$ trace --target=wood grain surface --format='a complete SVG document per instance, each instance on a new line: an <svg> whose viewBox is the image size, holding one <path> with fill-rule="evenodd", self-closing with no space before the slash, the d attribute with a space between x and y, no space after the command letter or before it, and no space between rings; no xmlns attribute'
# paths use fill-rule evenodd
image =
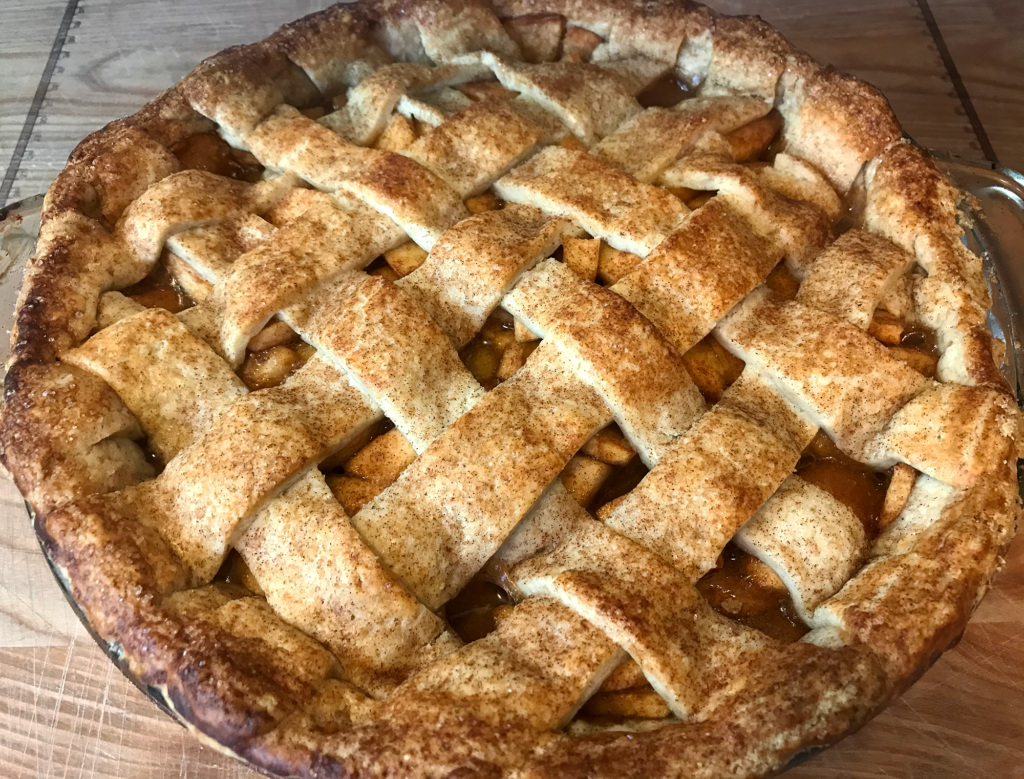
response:
<svg viewBox="0 0 1024 779"><path fill-rule="evenodd" d="M265 36L279 24L323 6L316 0L281 3L234 0L127 0L0 0L0 205L43 191L76 143L89 132L137 108L219 48ZM125 679L78 623L46 567L18 493L9 482L0 480L0 778L67 777L94 779L253 777L254 772L199 744ZM832 0L710 0L722 12L759 14L816 57L873 82L888 95L907 132L923 144L973 158L989 157L1011 167L1024 168L1024 3L1020 0L865 0L843 3ZM858 733L788 772L786 777L948 779L963 777L1024 778L1024 544L1016 543L995 586L980 607L957 648L945 655L911 690Z"/></svg>

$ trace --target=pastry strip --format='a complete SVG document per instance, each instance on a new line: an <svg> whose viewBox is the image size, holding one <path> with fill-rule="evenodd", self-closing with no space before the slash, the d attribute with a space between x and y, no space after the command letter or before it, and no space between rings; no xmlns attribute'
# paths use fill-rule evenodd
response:
<svg viewBox="0 0 1024 779"><path fill-rule="evenodd" d="M894 244L881 237L859 230L850 230L841 236L823 252L812 265L797 294L797 300L807 305L823 310L864 330L869 327L876 307L912 266L914 259Z"/></svg>
<svg viewBox="0 0 1024 779"><path fill-rule="evenodd" d="M126 209L116 227L116 234L147 269L151 269L158 259L166 240L173 234L222 219L267 211L295 186L296 180L292 174L285 174L250 185L198 170L188 170L167 177L156 183Z"/></svg>
<svg viewBox="0 0 1024 779"><path fill-rule="evenodd" d="M544 130L533 123L516 110L514 101L504 102L487 101L473 104L416 141L402 153L432 172L445 182L463 198L478 194L486 189L498 177L528 156L544 138Z"/></svg>
<svg viewBox="0 0 1024 779"><path fill-rule="evenodd" d="M553 730L565 725L589 696L621 661L624 653L610 638L557 602L544 598L532 598L517 606L510 617L504 620L493 633L460 649L413 677L394 693L388 702L387 712L399 719L421 707L450 706L458 712L467 711L493 724L514 722L539 730Z"/></svg>
<svg viewBox="0 0 1024 779"><path fill-rule="evenodd" d="M772 646L774 642L758 631L745 627L714 612L683 574L657 556L596 521L582 521L552 552L525 561L511 570L510 579L525 596L554 597L584 618L629 652L675 715L684 719L699 718L715 708L746 681L745 676L730 674L746 661L745 656Z"/></svg>
<svg viewBox="0 0 1024 779"><path fill-rule="evenodd" d="M711 331L721 317L766 278L781 257L781 252L752 230L746 221L725 199L715 197L693 213L634 270L611 287L651 320L680 353L684 353Z"/></svg>
<svg viewBox="0 0 1024 779"><path fill-rule="evenodd" d="M647 464L653 465L705 410L703 399L687 373L682 359L649 322L621 297L579 277L565 265L552 259L538 264L503 300L504 308L525 322L530 329L557 345L578 370L580 377L591 384L612 409L619 425Z"/></svg>
<svg viewBox="0 0 1024 779"><path fill-rule="evenodd" d="M737 533L734 539L738 546L767 564L784 582L792 597L795 608L802 619L808 623L815 608L838 591L860 566L865 552L866 537L863 525L850 509L827 492L795 476L790 476L775 493Z"/></svg>
<svg viewBox="0 0 1024 779"><path fill-rule="evenodd" d="M1012 399L995 390L951 384L934 385L911 400L898 410L888 422L884 431L869 449L867 461L880 468L890 467L896 462L903 462L928 475L960 489L973 487L989 475L994 463L1005 463L1016 459L1017 409Z"/></svg>
<svg viewBox="0 0 1024 779"><path fill-rule="evenodd" d="M443 622L414 598L393 577L360 538L317 469L312 469L294 485L266 505L235 545L266 595L268 604L285 620L326 645L340 661L342 676L376 697L383 697L416 669L430 664L438 654L430 645L445 629Z"/></svg>
<svg viewBox="0 0 1024 779"><path fill-rule="evenodd" d="M321 459L345 443L354 434L381 417L379 408L340 371L315 357L280 386L244 396L218 415L198 439L180 452L157 478L130 489L130 501L137 506L139 520L154 524L201 582L208 582L218 570L232 542L242 534L257 511ZM246 457L245 452L264 452L269 442L273 442L273 457Z"/></svg>
<svg viewBox="0 0 1024 779"><path fill-rule="evenodd" d="M166 463L210 426L214 419L246 393L245 386L223 361L168 311L154 308L141 311L102 330L81 346L65 354L63 360L91 371L105 380L118 394L139 420L152 450Z"/></svg>
<svg viewBox="0 0 1024 779"><path fill-rule="evenodd" d="M782 302L772 299L767 289L761 288L750 295L721 321L715 332L726 347L746 362L748 369L756 371L781 394L822 427L845 452L856 459L864 460L865 447L902 405L930 386L931 382L905 364L890 356L884 347L858 328L797 302Z"/></svg>
<svg viewBox="0 0 1024 779"><path fill-rule="evenodd" d="M589 147L612 132L626 120L641 111L641 107L633 96L636 86L607 69L586 63L564 62L529 64L503 61L485 52L479 58L492 69L502 86L520 93L524 97L558 118L580 142Z"/></svg>
<svg viewBox="0 0 1024 779"><path fill-rule="evenodd" d="M247 343L277 312L293 303L313 288L345 270L363 267L386 250L401 242L403 235L389 220L381 218L363 205L347 211L325 196L296 219L280 228L266 241L240 257L231 265L230 272L216 283L205 303L183 312L182 320L198 330L234 368L242 363ZM211 326L217 329L209 334Z"/></svg>
<svg viewBox="0 0 1024 779"><path fill-rule="evenodd" d="M696 190L714 190L735 209L747 218L755 230L783 251L789 268L798 279L806 276L806 270L828 241L831 230L830 218L818 205L801 200L794 200L781 193L754 170L712 154L696 154L685 156L663 173L658 183L671 187L685 187ZM838 198L822 179L818 189L838 206Z"/></svg>
<svg viewBox="0 0 1024 779"><path fill-rule="evenodd" d="M490 392L448 429L386 489L351 520L362 536L410 591L431 608L437 608L456 594L496 551L549 484L592 433L610 422L612 416L597 393L577 378L575 368L562 357L554 344L542 344L515 376ZM437 478L439 472L449 475L444 481Z"/></svg>
<svg viewBox="0 0 1024 779"><path fill-rule="evenodd" d="M816 430L748 368L710 411L698 420L668 451L635 489L628 493L605 520L607 525L667 560L693 583L714 567L719 554L735 533L789 476Z"/></svg>
<svg viewBox="0 0 1024 779"><path fill-rule="evenodd" d="M552 253L565 235L577 232L567 219L553 219L532 206L510 204L500 210L486 212L466 219L447 232L433 248L419 268L396 283L414 297L448 334L457 348L465 346L479 330L521 273Z"/></svg>
<svg viewBox="0 0 1024 779"><path fill-rule="evenodd" d="M200 277L211 285L228 273L235 259L270 238L275 228L265 220L255 215L249 215L220 221L214 224L191 229L171 236L165 245L169 251L189 265Z"/></svg>
<svg viewBox="0 0 1024 779"><path fill-rule="evenodd" d="M348 372L360 387L378 403L419 454L484 396L484 391L461 361L446 335L412 298L389 281L353 271L322 287L299 304L283 313L282 318L314 345L322 349L325 357Z"/></svg>
<svg viewBox="0 0 1024 779"><path fill-rule="evenodd" d="M479 65L451 65L439 67L408 63L395 63L382 67L352 89L343 108L322 118L320 123L352 143L364 147L371 145L383 131L390 117L403 96L427 89L456 85L477 79L489 72Z"/></svg>
<svg viewBox="0 0 1024 779"><path fill-rule="evenodd" d="M670 108L649 108L629 119L595 146L593 153L598 159L615 166L641 182L652 183L698 136L710 131L726 133L765 115L771 110L771 105L763 100L747 97L729 97L725 98L694 98L685 100Z"/></svg>
<svg viewBox="0 0 1024 779"><path fill-rule="evenodd" d="M675 228L687 210L681 202L665 190L638 182L625 174L585 153L558 147L547 147L528 162L497 181L494 187L496 193L505 200L533 205L554 216L567 216L593 236L602 238L615 248L645 257Z"/></svg>

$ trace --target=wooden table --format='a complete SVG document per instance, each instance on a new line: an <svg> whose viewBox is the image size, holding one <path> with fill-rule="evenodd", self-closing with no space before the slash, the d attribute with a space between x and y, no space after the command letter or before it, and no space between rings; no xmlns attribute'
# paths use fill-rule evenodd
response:
<svg viewBox="0 0 1024 779"><path fill-rule="evenodd" d="M315 0L281 4L235 0L129 0L0 0L0 171L0 205L44 190L79 139L113 118L131 112L219 48L262 37L284 22L323 6ZM122 677L76 621L44 564L17 492L8 482L0 482L0 777L252 777L254 773L198 744ZM720 11L759 14L816 57L870 80L888 95L906 130L924 145L1024 169L1024 4L1019 0L864 0L840 4L830 0L711 0ZM945 656L904 696L859 733L787 774L794 777L1024 777L1024 544L1018 543L959 646Z"/></svg>

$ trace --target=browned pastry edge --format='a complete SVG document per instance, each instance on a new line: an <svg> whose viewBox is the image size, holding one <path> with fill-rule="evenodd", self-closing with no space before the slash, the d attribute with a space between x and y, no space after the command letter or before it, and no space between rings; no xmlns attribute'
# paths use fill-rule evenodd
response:
<svg viewBox="0 0 1024 779"><path fill-rule="evenodd" d="M85 464L85 451L94 441L86 438L77 446L76 431L95 431L100 437L121 432L142 435L133 416L113 390L98 377L70 366L53 363L35 363L21 362L11 367L6 379L6 395L1 436L7 446L6 461L18 488L36 511L45 513L62 503L106 489L108 484L128 485L144 476L144 471L137 473L128 468L98 471ZM132 446L130 439L123 439L121 445Z"/></svg>
<svg viewBox="0 0 1024 779"><path fill-rule="evenodd" d="M315 690L269 662L259 641L242 639L205 624L187 623L161 606L162 594L189 586L185 569L156 532L109 512L92 511L89 499L53 512L36 526L52 559L62 569L75 597L100 635L120 644L128 664L143 682L163 689L168 703L191 726L256 766L288 776L380 776L403 767L402 755L416 754L424 760L470 759L464 776L501 776L508 766L475 757L482 746L497 739L507 742L525 734L501 732L454 712L448 720L412 716L410 721L354 726L339 720L328 726L311 723L301 739L283 736L276 727L289 715L300 716ZM946 607L937 630L923 645L904 645L876 612L851 621L850 647L834 651L805 644L788 645L748 675L757 681L704 722L668 725L655 732L556 738L523 768L523 777L628 776L663 777L760 776L807 749L833 743L859 727L916 679L958 639L1001 560L1017 518L1016 493L1008 473L970 493L948 521L937 525L921 543L938 567L968 571L953 587L927 582L889 606L887 616L903 617L934 602ZM441 776L427 763L408 776ZM359 747L339 757L338 743ZM529 753L525 744L517 750L525 758ZM881 562L899 564L900 557Z"/></svg>
<svg viewBox="0 0 1024 779"><path fill-rule="evenodd" d="M700 779L723 777L754 777L783 764L797 753L832 743L864 723L886 697L886 681L870 653L850 648L827 653L809 644L795 644L786 655L753 669L762 683L739 694L705 722L668 725L654 731L633 734L611 733L558 741L523 772L523 779L559 779L633 776ZM827 701L828 695L840 702Z"/></svg>
<svg viewBox="0 0 1024 779"><path fill-rule="evenodd" d="M962 251L961 240L963 233L957 221L959 203L965 196L937 168L932 160L920 149L907 142L901 142L892 145L870 163L872 184L868 188L868 197L891 190L899 194L899 200L891 209L881 206L893 222L886 237L914 254L915 240L925 236L951 250ZM977 273L973 279L965 269L942 267L937 275L948 282L958 306L958 325L965 373L975 384L1011 394L1012 390L998 368L993 352L993 339L986 323L986 313L991 304L983 279Z"/></svg>
<svg viewBox="0 0 1024 779"><path fill-rule="evenodd" d="M36 527L49 557L62 572L77 603L88 616L93 629L103 638L118 644L130 670L145 684L166 687L176 710L224 745L239 750L248 740L272 727L275 718L264 708L252 704L268 695L281 707L293 710L301 698L312 696L313 689L296 689L292 679L281 680L261 666L258 641L246 642L206 624L188 624L161 606L162 593L183 589L190 583L186 570L156 531L111 512L92 511L89 500L82 500L72 508L52 512L46 520L37 514Z"/></svg>
<svg viewBox="0 0 1024 779"><path fill-rule="evenodd" d="M155 181L178 168L168 148L183 138L215 127L189 105L201 102L211 74L225 84L264 87L288 67L289 57L314 57L342 44L354 49L390 31L392 46L416 41L407 53L422 58L410 15L425 23L452 4L443 0L365 0L314 14L285 27L262 42L221 52L134 115L114 122L80 142L46 196L41 235L17 309L0 435L4 461L37 513L37 532L97 633L120 648L131 670L143 681L161 689L177 713L198 730L266 771L306 776L441 775L446 760L467 757L459 776L500 776L510 769L471 751L487 741L522 739L523 734L500 733L462 717L365 727L311 724L304 738L279 738L281 721L302 716L316 689L273 661L261 639L242 639L209 623L185 620L164 606L165 594L190 586L185 567L156 532L86 498L145 479L144 471L105 473L99 483L67 430L116 438L129 450L134 432L129 412L103 383L85 374L72 375L72 405L47 397L55 374L75 373L56 362L57 355L83 340L82 320L90 305L75 284L96 262L75 249L83 235L108 235L123 208ZM523 768L523 776L757 776L777 768L802 750L835 741L859 726L918 675L957 638L999 564L1009 533L981 532L992 541L973 557L962 550L977 533L971 522L1012 529L1018 508L1004 484L965 509L970 516L953 528L938 528L928 540L936 559L967 571L942 627L926 646L906 647L898 663L878 651L885 634L867 615L851 639L854 647L836 651L795 644L780 662L765 669L761 686L751 688L705 723L667 726L653 733L554 739ZM814 62L757 19L721 17L703 6L670 0L496 0L499 17L553 12L600 32L621 55L674 56L681 40L710 31L725 59L778 73L778 90L793 90L829 140L855 152L863 165L897 143L900 129L885 99L870 86ZM978 383L995 384L988 332L971 332L967 368ZM930 181L944 180L928 160L924 171L908 166L907 194L921 191L921 208L928 208ZM797 153L824 168L831 163L811 132L791 143ZM355 752L339 757L339 734L354 733ZM404 747L422 759L414 768L402 761Z"/></svg>

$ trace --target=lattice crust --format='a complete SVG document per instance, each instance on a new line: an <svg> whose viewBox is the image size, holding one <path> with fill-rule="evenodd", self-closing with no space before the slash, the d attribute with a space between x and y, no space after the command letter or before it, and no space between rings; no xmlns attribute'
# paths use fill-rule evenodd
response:
<svg viewBox="0 0 1024 779"><path fill-rule="evenodd" d="M649 256L647 260L613 285L612 289L630 302L663 332L680 353L684 353L711 331L715 323L740 299L752 290L765 278L781 257L781 253L753 230L747 221L723 198L716 196L703 206Z"/></svg>
<svg viewBox="0 0 1024 779"><path fill-rule="evenodd" d="M865 528L851 510L827 492L792 475L740 530L734 538L738 546L758 557L780 576L793 596L794 606L805 621L809 621L814 608L836 593L860 566L866 544Z"/></svg>
<svg viewBox="0 0 1024 779"><path fill-rule="evenodd" d="M5 413L18 418L17 440L21 442L6 458L19 469L23 494L37 512L45 513L79 496L119 489L152 477L155 472L137 441L144 436L139 422L109 385L97 376L69 365L50 363L35 364L27 363L12 367L9 377Z"/></svg>
<svg viewBox="0 0 1024 779"><path fill-rule="evenodd" d="M823 310L866 330L870 327L875 310L906 276L914 262L913 256L901 251L890 242L866 231L853 229L842 235L818 257L800 287L796 300L815 308Z"/></svg>
<svg viewBox="0 0 1024 779"><path fill-rule="evenodd" d="M485 396L393 483L353 519L359 533L406 585L428 606L436 609L457 593L493 554L576 451L595 431L611 422L611 415L598 393L578 379L575 366L560 354L554 344L543 344L515 377ZM457 479L438 480L439 473L458 474Z"/></svg>
<svg viewBox="0 0 1024 779"><path fill-rule="evenodd" d="M759 631L745 628L714 612L682 574L656 555L631 542L601 523L582 519L553 552L529 559L512 570L509 578L524 596L552 596L588 620L631 654L656 690L664 697L673 713L683 719L702 718L750 680L729 673L751 655L766 651L774 642Z"/></svg>
<svg viewBox="0 0 1024 779"><path fill-rule="evenodd" d="M913 255L928 275L914 286L915 317L936 331L942 352L936 376L942 381L984 386L1005 391L1007 386L992 357L992 338L984 321L990 301L981 272L981 261L962 244L962 231L957 222L957 207L961 194L918 149L904 143L894 145L866 168L867 196L864 217L866 228L891 240Z"/></svg>
<svg viewBox="0 0 1024 779"><path fill-rule="evenodd" d="M265 506L235 543L276 612L328 645L346 668L346 676L374 694L382 695L423 661L420 652L430 659L431 644L445 629L440 620L408 595L361 542L318 473L312 472ZM216 355L169 314L161 310L146 310L105 329L72 355L98 354L123 370L125 363L110 359L109 351L132 356L135 372L151 379L150 392L141 392L129 377L102 371L149 423L151 446L166 457L165 451L189 434L188 444L209 425L209 419L192 419L180 409L183 401L190 401L209 417L220 416L229 401L246 392L236 377ZM219 439L214 429L211 447L197 441L198 457L208 457ZM148 344L161 347L136 354L141 334L149 335ZM323 401L336 404L345 396L327 391ZM309 581L300 575L302 570L317 570L322 574ZM320 372L330 378L339 379L325 365ZM378 417L371 409L368 421ZM220 554L211 561L219 566ZM163 451L158 446L170 438ZM182 423L196 422L186 429Z"/></svg>
<svg viewBox="0 0 1024 779"><path fill-rule="evenodd" d="M132 409L146 433L149 446L164 462L169 462L184 448L190 444L224 411L245 393L245 386L223 361L191 333L176 317L163 309L148 309L111 324L80 347L65 354L63 361L90 371L104 379Z"/></svg>
<svg viewBox="0 0 1024 779"><path fill-rule="evenodd" d="M705 410L704 402L678 355L662 340L649 322L636 314L627 301L581 279L564 264L547 259L528 274L503 301L503 307L524 321L530 329L547 341L556 344L571 362L580 376L586 377L616 414L616 421L647 464L653 465Z"/></svg>
<svg viewBox="0 0 1024 779"><path fill-rule="evenodd" d="M771 103L746 96L725 98L695 98L682 102L671 108L652 108L641 112L603 139L594 147L594 156L619 168L637 180L651 184L699 137L708 132L727 133L766 115L771 108Z"/></svg>
<svg viewBox="0 0 1024 779"><path fill-rule="evenodd" d="M830 237L829 217L838 216L839 204L838 199L819 174L816 182L806 182L810 187L788 187L789 192L780 193L775 183L779 180L768 171L785 177L788 155L779 153L773 167L754 171L728 160L723 154L698 150L684 156L661 175L660 183L670 187L683 187L696 190L717 190L721 198L748 217L756 231L765 236L782 251L790 269L798 279L802 279L808 266L818 255ZM813 197L820 192L828 192L816 204ZM798 194L798 201L785 195Z"/></svg>
<svg viewBox="0 0 1024 779"><path fill-rule="evenodd" d="M277 615L326 644L338 659L345 676L373 695L383 697L402 679L457 645L457 639L447 633L441 620L409 595L363 543L320 475L315 469L264 508L235 544Z"/></svg>
<svg viewBox="0 0 1024 779"><path fill-rule="evenodd" d="M766 378L778 392L789 399L828 432L841 448L862 460L868 444L897 410L913 397L926 389L930 382L908 366L890 356L879 343L858 329L796 301L786 302L773 301L766 288L754 292L724 318L715 330L725 345Z"/></svg>
<svg viewBox="0 0 1024 779"><path fill-rule="evenodd" d="M626 495L604 521L611 527L660 555L695 581L712 568L725 544L793 470L802 450L812 438L816 428L798 414L753 373L747 372L727 390L721 401L689 430L635 490Z"/></svg>
<svg viewBox="0 0 1024 779"><path fill-rule="evenodd" d="M815 64L762 22L675 3L380 0L335 7L290 25L261 43L219 53L148 107L83 141L48 194L39 243L19 305L1 431L4 459L33 508L49 553L94 627L191 726L268 771L311 776L756 776L775 769L803 747L836 739L863 721L952 641L985 591L1015 526L1018 412L995 365L979 259L963 248L955 211L959 194L901 134L883 99L868 86ZM786 645L715 612L694 587L732 540L768 565L812 632ZM879 468L897 466L877 539L841 501L791 474L819 426L845 453ZM463 645L437 611L484 568L502 572L518 603L487 637ZM497 388L487 393L458 357L499 306L516 317L516 348ZM256 184L186 169L174 152L193 135L215 132L264 168ZM321 474L344 456L353 474L377 456L389 483L349 518ZM583 473L635 455L651 470L636 488L589 515ZM746 362L739 378L707 404L688 372L709 336ZM247 356L300 340L303 354L282 384L250 392L234 372ZM161 262L196 304L176 315L120 295ZM903 321L935 330L941 357L935 383L895 358ZM625 720L612 735L574 715L601 688L601 704L674 719ZM864 224L833 241L835 225L863 168ZM643 108L642 95L672 77L692 93L672 106ZM213 580L232 549L246 562L252 590ZM780 127L785 150L748 165ZM386 416L396 427L351 459Z"/></svg>
<svg viewBox="0 0 1024 779"><path fill-rule="evenodd" d="M548 213L568 216L593 236L601 238L614 248L645 257L676 227L688 209L668 192L639 182L584 152L557 147L547 147L531 160L496 183L495 192L506 200L534 205Z"/></svg>

